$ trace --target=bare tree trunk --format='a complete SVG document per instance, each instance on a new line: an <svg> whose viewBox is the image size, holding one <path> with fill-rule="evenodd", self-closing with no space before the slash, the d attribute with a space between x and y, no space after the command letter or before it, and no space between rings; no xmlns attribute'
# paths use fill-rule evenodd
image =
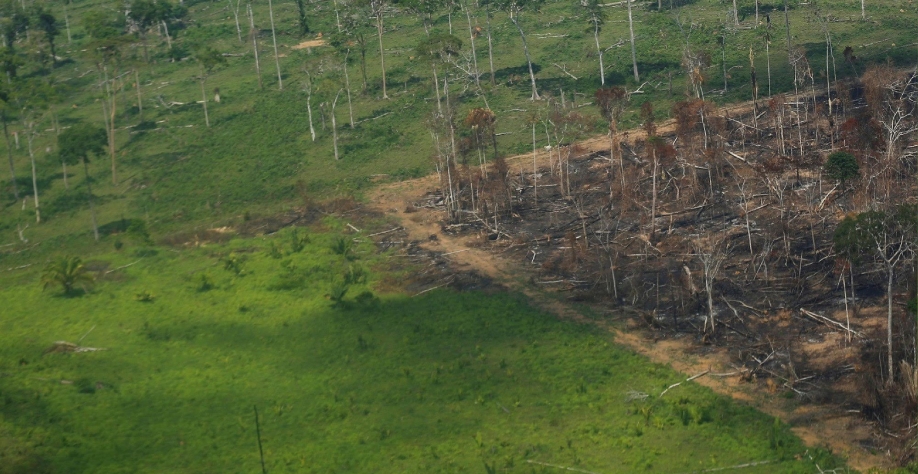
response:
<svg viewBox="0 0 918 474"><path fill-rule="evenodd" d="M91 187L91 179L88 170L88 165L85 159L81 159L84 166L84 170L86 181L88 197L90 207L91 215L91 219L95 241L98 242L99 240L99 233L96 215L95 212L93 199Z"/></svg>
<svg viewBox="0 0 918 474"><path fill-rule="evenodd" d="M862 20L866 20L865 7L865 0L861 0L861 6Z"/></svg>
<svg viewBox="0 0 918 474"><path fill-rule="evenodd" d="M486 7L487 19L487 29L488 49L490 69L490 81L493 88L496 84L495 79L495 73L493 57L492 37L491 30L491 12Z"/></svg>
<svg viewBox="0 0 918 474"><path fill-rule="evenodd" d="M655 150L652 151L653 166L652 189L652 200L650 226L651 224L650 238L653 239L655 235L656 226L655 225L657 198L657 183L659 166L659 162Z"/></svg>
<svg viewBox="0 0 918 474"><path fill-rule="evenodd" d="M334 0L334 8L336 19L336 26L339 34L340 33L342 32L342 27L341 25L339 12L338 5L338 0Z"/></svg>
<svg viewBox="0 0 918 474"><path fill-rule="evenodd" d="M791 37L789 19L787 0L784 0L784 15L785 19L786 31L787 46L788 56L790 56L791 52Z"/></svg>
<svg viewBox="0 0 918 474"><path fill-rule="evenodd" d="M171 36L169 32L167 23L164 21L162 21L162 26L163 26L167 42L167 45L170 50L172 49ZM238 24L238 19L237 22Z"/></svg>
<svg viewBox="0 0 918 474"><path fill-rule="evenodd" d="M232 0L227 0L229 4L230 9L233 11L237 33L237 36L241 44L244 42L241 36L241 29L239 19L239 8L241 0L237 0L235 8L233 9Z"/></svg>
<svg viewBox="0 0 918 474"><path fill-rule="evenodd" d="M630 38L634 78L637 83L640 79L636 59L636 52L635 39L633 27L632 8L631 4L631 0L626 0L628 11L628 19Z"/></svg>
<svg viewBox="0 0 918 474"><path fill-rule="evenodd" d="M253 12L250 3L247 7L247 11L250 21L250 33L252 37L253 43L253 47L255 62L257 76L258 78L259 90L263 89L263 84L261 75L260 70L260 66L258 54L257 33L254 22Z"/></svg>
<svg viewBox="0 0 918 474"><path fill-rule="evenodd" d="M892 383L894 379L894 375L895 371L893 363L893 296L894 268L889 266L888 265L887 294L887 304L888 308L887 321L887 333L888 355L888 364L889 368L888 377L888 382Z"/></svg>
<svg viewBox="0 0 918 474"><path fill-rule="evenodd" d="M12 141L8 129L5 111L0 111L0 119L2 119L4 133L6 138L8 155L9 166L11 175L11 182L15 199L18 200L20 197L16 180L14 163L12 149Z"/></svg>
<svg viewBox="0 0 918 474"><path fill-rule="evenodd" d="M27 136L28 150L30 158L33 189L33 194L36 222L36 223L40 223L40 212L39 197L37 183L37 172L33 147L34 135L34 122L30 120L27 124Z"/></svg>
<svg viewBox="0 0 918 474"><path fill-rule="evenodd" d="M769 97L772 95L771 82L770 53L769 46L770 41L767 38L765 42L766 54L767 69L768 89L768 93Z"/></svg>
<svg viewBox="0 0 918 474"><path fill-rule="evenodd" d="M65 26L68 40L68 44L70 44L72 40L71 36L71 32L69 22L69 17L67 7L65 3L64 6L64 12Z"/></svg>
<svg viewBox="0 0 918 474"><path fill-rule="evenodd" d="M135 80L137 95L139 118L140 122L143 122L143 110L142 101L141 84L139 80L139 74L136 68L134 70Z"/></svg>
<svg viewBox="0 0 918 474"><path fill-rule="evenodd" d="M464 7L467 19L468 26L470 37L470 43L475 77L474 77L476 85L480 91L480 73L478 68L477 59L477 55L475 47L475 38L472 27L471 22L470 14L469 9L467 4Z"/></svg>
<svg viewBox="0 0 918 474"><path fill-rule="evenodd" d="M282 78L281 71L279 63L279 56L277 47L275 25L274 25L272 0L269 0L269 14L272 33L272 38L274 50L274 55L276 64L278 80L279 90L283 90Z"/></svg>
<svg viewBox="0 0 918 474"><path fill-rule="evenodd" d="M532 63L525 35L518 21L518 14L511 14L510 19L517 28L521 36L525 56L527 60L527 64L531 81L532 91L531 100L539 100L541 99L537 91L536 82L532 66Z"/></svg>
<svg viewBox="0 0 918 474"><path fill-rule="evenodd" d="M316 133L313 124L313 119L311 105L311 90L307 92L307 107L309 127L310 131L311 139L314 142L316 138Z"/></svg>
<svg viewBox="0 0 918 474"><path fill-rule="evenodd" d="M206 79L204 75L204 71L202 71L202 76L200 81L202 94L202 99L204 113L206 126L209 128L210 126L207 105L207 98L205 89L205 85Z"/></svg>
<svg viewBox="0 0 918 474"><path fill-rule="evenodd" d="M341 92L340 88L331 105L331 123L333 135L333 142L334 156L336 161L339 161L338 142L335 111L336 104Z"/></svg>
<svg viewBox="0 0 918 474"><path fill-rule="evenodd" d="M599 27L598 23L594 17L593 21L594 29L594 36L595 44L597 49L599 64L601 83L602 87L605 85L605 79L603 59L603 52L600 45L599 38Z"/></svg>
<svg viewBox="0 0 918 474"><path fill-rule="evenodd" d="M756 30L760 21L759 18L759 0L755 0L755 25L754 27Z"/></svg>
<svg viewBox="0 0 918 474"><path fill-rule="evenodd" d="M344 72L347 97L348 103L350 128L354 129L355 125L352 105L351 98L351 91L349 83L349 78L347 66L347 62L350 51L348 48L346 55L344 59Z"/></svg>
<svg viewBox="0 0 918 474"><path fill-rule="evenodd" d="M442 113L441 96L439 90L439 84L436 65L433 61L432 63L432 71L433 75L434 87L437 103L438 113Z"/></svg>
<svg viewBox="0 0 918 474"><path fill-rule="evenodd" d="M534 205L537 206L538 202L537 191L538 187L537 178L538 180L537 171L537 162L536 145L535 122L532 122L532 133L533 155L533 185Z"/></svg>
<svg viewBox="0 0 918 474"><path fill-rule="evenodd" d="M382 12L380 9L376 15L376 23L380 54L380 58L382 74L382 99L388 99L386 84L386 73L384 57L384 49L382 40L383 28Z"/></svg>

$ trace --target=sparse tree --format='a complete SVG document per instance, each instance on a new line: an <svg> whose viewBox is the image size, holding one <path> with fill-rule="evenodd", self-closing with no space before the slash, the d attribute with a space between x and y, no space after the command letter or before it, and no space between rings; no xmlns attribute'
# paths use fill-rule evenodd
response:
<svg viewBox="0 0 918 474"><path fill-rule="evenodd" d="M99 234L91 185L92 180L88 168L88 162L92 156L103 154L106 143L106 133L103 129L84 123L79 123L63 131L58 137L58 148L61 161L71 164L82 163L84 169L88 200L90 208L92 224L95 240L99 241Z"/></svg>
<svg viewBox="0 0 918 474"><path fill-rule="evenodd" d="M529 10L538 10L541 6L544 0L496 0L495 4L497 8L507 13L511 21L517 29L520 35L531 81L532 91L531 100L539 100L541 99L538 93L531 58L524 31L520 23L520 19L522 12Z"/></svg>
<svg viewBox="0 0 918 474"><path fill-rule="evenodd" d="M283 86L281 70L279 63L279 55L277 46L275 25L274 21L273 10L273 4L272 0L268 0L269 6L269 16L272 34L272 38L274 50L274 54L277 72L279 90L283 90Z"/></svg>
<svg viewBox="0 0 918 474"><path fill-rule="evenodd" d="M722 266L729 254L729 248L727 244L727 239L723 236L713 236L698 237L691 242L695 256L702 265L708 314L705 319L703 331L706 335L713 335L715 330L715 312L713 300L714 283L718 276Z"/></svg>
<svg viewBox="0 0 918 474"><path fill-rule="evenodd" d="M55 37L59 35L60 33L57 20L52 13L40 7L39 7L36 13L38 26L43 32L48 43L52 61L52 66L57 63L57 59L55 45Z"/></svg>
<svg viewBox="0 0 918 474"><path fill-rule="evenodd" d="M603 59L604 52L600 44L599 35L607 16L599 0L582 0L579 5L586 11L587 20L590 26L588 29L592 31L598 56L601 85L605 87L605 77Z"/></svg>
<svg viewBox="0 0 918 474"><path fill-rule="evenodd" d="M216 67L226 64L226 60L222 54L211 48L205 48L195 54L195 60L200 64L200 74L199 78L202 94L202 100L206 126L210 127L207 104L206 81L208 77Z"/></svg>
<svg viewBox="0 0 918 474"><path fill-rule="evenodd" d="M297 20L299 33L302 38L304 36L310 32L310 28L308 24L308 20L306 10L306 4L305 0L294 0L297 7Z"/></svg>
<svg viewBox="0 0 918 474"><path fill-rule="evenodd" d="M434 85L434 89L436 93L438 111L442 111L440 92L439 94L440 86L437 71L437 65L448 60L449 58L458 54L463 42L458 38L450 34L437 33L429 36L420 43L416 48L416 54L430 62L432 70Z"/></svg>

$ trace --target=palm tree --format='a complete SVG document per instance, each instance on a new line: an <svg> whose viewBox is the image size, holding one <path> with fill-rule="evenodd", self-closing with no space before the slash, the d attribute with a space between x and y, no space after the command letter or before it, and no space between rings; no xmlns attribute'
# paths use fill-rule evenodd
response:
<svg viewBox="0 0 918 474"><path fill-rule="evenodd" d="M41 283L44 289L56 286L61 286L63 290L64 294L72 294L76 286L80 286L85 290L86 285L90 285L94 280L79 257L63 257L48 263L43 272L41 278Z"/></svg>

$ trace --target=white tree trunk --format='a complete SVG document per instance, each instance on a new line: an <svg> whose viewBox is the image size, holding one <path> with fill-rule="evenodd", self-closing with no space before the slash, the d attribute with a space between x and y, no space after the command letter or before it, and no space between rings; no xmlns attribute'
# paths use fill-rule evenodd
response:
<svg viewBox="0 0 918 474"><path fill-rule="evenodd" d="M331 121L333 136L333 142L334 156L336 161L339 161L338 142L335 111L336 104L341 92L340 88L331 105Z"/></svg>
<svg viewBox="0 0 918 474"><path fill-rule="evenodd" d="M388 99L386 84L386 73L384 55L384 50L382 38L383 32L382 10L379 10L376 15L377 32L379 45L382 76L382 99Z"/></svg>
<svg viewBox="0 0 918 474"><path fill-rule="evenodd" d="M247 7L247 11L250 21L250 31L252 36L253 42L253 48L256 70L257 75L258 79L259 89L261 90L263 87L262 79L260 71L260 66L258 54L257 33L254 22L253 12L250 3Z"/></svg>
<svg viewBox="0 0 918 474"><path fill-rule="evenodd" d="M633 27L633 22L631 0L626 0L628 15L628 20L630 37L631 51L633 67L633 72L636 83L640 81L640 79L636 59L636 54L635 37Z"/></svg>
<svg viewBox="0 0 918 474"><path fill-rule="evenodd" d="M593 19L594 27L594 36L595 44L597 49L601 82L601 86L605 86L605 80L603 60L603 52L600 45L599 38L599 26L595 18Z"/></svg>
<svg viewBox="0 0 918 474"><path fill-rule="evenodd" d="M237 0L235 8L233 9L232 0L227 0L229 4L230 9L233 11L237 33L237 37L242 44L244 42L241 36L241 29L239 19L239 9L241 0Z"/></svg>
<svg viewBox="0 0 918 474"><path fill-rule="evenodd" d="M474 78L477 86L480 90L480 75L477 63L477 56L475 46L475 38L472 27L471 22L470 13L466 4L465 9L470 37L470 41L471 51L473 63L474 73Z"/></svg>
<svg viewBox="0 0 918 474"><path fill-rule="evenodd" d="M209 128L210 126L207 105L207 97L205 89L205 85L206 79L203 75L203 70L202 73L202 77L200 82L201 84L202 98L203 108L205 119L206 126Z"/></svg>
<svg viewBox="0 0 918 474"><path fill-rule="evenodd" d="M274 55L276 64L277 74L278 78L279 90L283 90L282 78L281 71L279 63L279 57L276 39L276 34L273 16L273 7L272 0L269 0L269 14L272 33L272 38L274 50Z"/></svg>
<svg viewBox="0 0 918 474"><path fill-rule="evenodd" d="M488 48L490 71L490 80L492 87L496 85L495 80L495 74L493 56L492 38L491 31L491 14L489 9L486 13L487 13L487 30Z"/></svg>
<svg viewBox="0 0 918 474"><path fill-rule="evenodd" d="M534 73L532 67L532 63L525 35L518 21L518 14L514 15L510 15L510 19L517 28L521 36L524 52L527 62L528 69L531 81L532 91L531 100L539 100L541 99L538 93Z"/></svg>
<svg viewBox="0 0 918 474"><path fill-rule="evenodd" d="M347 66L347 62L350 51L348 49L346 55L344 59L344 71L346 91L348 103L349 115L349 120L350 128L354 129L355 125L352 105L351 98L351 91L349 83L349 78Z"/></svg>
<svg viewBox="0 0 918 474"><path fill-rule="evenodd" d="M33 149L34 133L34 122L29 121L27 125L27 129L28 137L27 135L28 150L30 158L33 188L33 194L36 222L37 223L41 223L40 212L39 197L37 183L37 174L35 158Z"/></svg>

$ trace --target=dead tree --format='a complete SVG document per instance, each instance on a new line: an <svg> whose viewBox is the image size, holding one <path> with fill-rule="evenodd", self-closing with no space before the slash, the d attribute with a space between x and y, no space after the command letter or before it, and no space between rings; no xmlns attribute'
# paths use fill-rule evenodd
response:
<svg viewBox="0 0 918 474"><path fill-rule="evenodd" d="M706 235L694 239L691 244L694 252L694 256L698 259L702 266L708 313L705 319L703 330L704 336L713 335L715 330L715 310L713 300L714 284L723 264L730 253L726 236Z"/></svg>

